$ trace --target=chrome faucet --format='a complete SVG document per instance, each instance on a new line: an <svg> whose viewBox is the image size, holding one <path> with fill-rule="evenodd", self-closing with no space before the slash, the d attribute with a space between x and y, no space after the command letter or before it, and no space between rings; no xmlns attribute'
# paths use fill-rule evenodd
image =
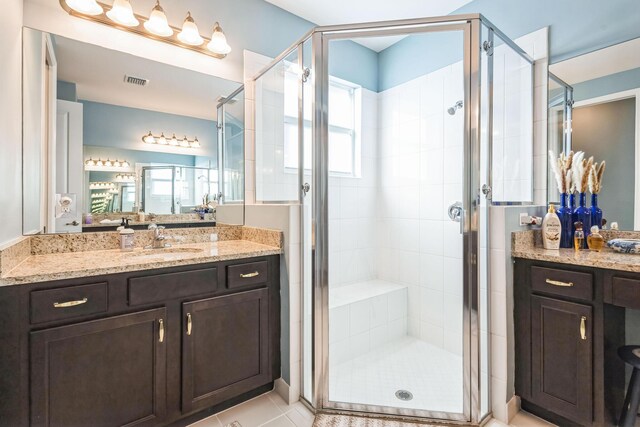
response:
<svg viewBox="0 0 640 427"><path fill-rule="evenodd" d="M171 238L164 235L165 227L153 223L148 226L148 230L153 231L153 238L152 245L144 247L147 249L160 249L170 247L172 246L164 241Z"/></svg>

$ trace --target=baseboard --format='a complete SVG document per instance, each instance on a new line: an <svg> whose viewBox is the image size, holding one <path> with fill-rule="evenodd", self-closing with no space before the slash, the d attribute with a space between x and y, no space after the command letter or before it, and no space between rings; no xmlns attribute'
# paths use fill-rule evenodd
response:
<svg viewBox="0 0 640 427"><path fill-rule="evenodd" d="M509 401L507 404L507 419L509 423L510 423L517 413L520 411L521 407L520 397L516 395L514 395Z"/></svg>
<svg viewBox="0 0 640 427"><path fill-rule="evenodd" d="M291 387L286 382L283 378L278 378L274 383L274 391L288 404L292 404L299 399L292 399L291 395Z"/></svg>

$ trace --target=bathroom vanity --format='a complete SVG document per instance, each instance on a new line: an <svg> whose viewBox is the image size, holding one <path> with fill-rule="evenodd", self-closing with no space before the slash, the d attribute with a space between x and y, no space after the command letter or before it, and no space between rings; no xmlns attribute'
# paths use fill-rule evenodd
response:
<svg viewBox="0 0 640 427"><path fill-rule="evenodd" d="M576 254L573 250L547 251L540 248L533 248L525 251L514 252L515 262L514 274L516 394L521 397L524 409L562 426L615 426L624 400L625 386L625 366L617 355L617 349L625 344L625 309L640 309L640 257L607 251L597 252L582 251Z"/></svg>
<svg viewBox="0 0 640 427"><path fill-rule="evenodd" d="M280 340L279 249L247 242L228 242L236 251L227 251L220 261L209 262L213 257L204 257L201 261L190 259L183 265L173 256L176 266L156 267L165 264L152 257L145 260L146 266L112 274L90 275L30 283L29 278L21 277L18 284L6 279L0 287L0 377L0 424L14 426L139 426L184 425L271 389L274 380L280 376ZM87 253L59 254L61 261L91 255ZM41 275L32 277L43 278L47 267L43 265ZM61 277L59 271L50 277Z"/></svg>

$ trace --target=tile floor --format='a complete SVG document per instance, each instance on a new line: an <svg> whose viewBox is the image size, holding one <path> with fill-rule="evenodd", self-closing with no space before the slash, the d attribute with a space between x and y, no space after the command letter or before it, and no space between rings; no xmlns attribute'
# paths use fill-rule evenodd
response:
<svg viewBox="0 0 640 427"><path fill-rule="evenodd" d="M314 418L313 414L300 402L289 405L277 394L272 391L190 425L189 427L312 427ZM483 427L552 427L553 425L525 412L519 412L509 425L496 420L491 420Z"/></svg>
<svg viewBox="0 0 640 427"><path fill-rule="evenodd" d="M370 351L363 355L339 364L330 370L330 400L344 402L449 412L463 412L463 363L461 357L418 339L409 336L405 336L384 346ZM403 401L394 396L397 390L409 390L413 395L413 400Z"/></svg>
<svg viewBox="0 0 640 427"><path fill-rule="evenodd" d="M192 424L188 427L226 427L234 422L240 423L240 427L311 427L313 424L314 416L300 401L289 406L276 392L272 391Z"/></svg>

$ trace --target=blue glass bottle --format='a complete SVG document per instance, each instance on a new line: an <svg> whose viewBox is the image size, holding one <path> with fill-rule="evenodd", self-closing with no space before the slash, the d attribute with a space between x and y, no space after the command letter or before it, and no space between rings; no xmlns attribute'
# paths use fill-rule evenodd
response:
<svg viewBox="0 0 640 427"><path fill-rule="evenodd" d="M603 214L602 209L598 205L598 194L591 194L591 205L590 209L591 219L591 225L597 225L601 230L602 226L602 222Z"/></svg>
<svg viewBox="0 0 640 427"><path fill-rule="evenodd" d="M573 245L573 228L572 211L567 203L567 194L563 192L560 196L560 206L557 211L557 214L560 220L561 226L561 233L560 248L571 248Z"/></svg>
<svg viewBox="0 0 640 427"><path fill-rule="evenodd" d="M578 221L582 222L583 226L584 234L584 243L586 249L586 241L588 236L590 232L591 224L591 214L590 210L586 206L586 193L579 193L579 206L575 209L573 217L577 219L574 223Z"/></svg>
<svg viewBox="0 0 640 427"><path fill-rule="evenodd" d="M569 209L571 217L571 239L573 239L573 235L575 231L575 224L578 220L575 212L576 210L575 194L572 190L569 195ZM574 247L572 242L570 247Z"/></svg>

